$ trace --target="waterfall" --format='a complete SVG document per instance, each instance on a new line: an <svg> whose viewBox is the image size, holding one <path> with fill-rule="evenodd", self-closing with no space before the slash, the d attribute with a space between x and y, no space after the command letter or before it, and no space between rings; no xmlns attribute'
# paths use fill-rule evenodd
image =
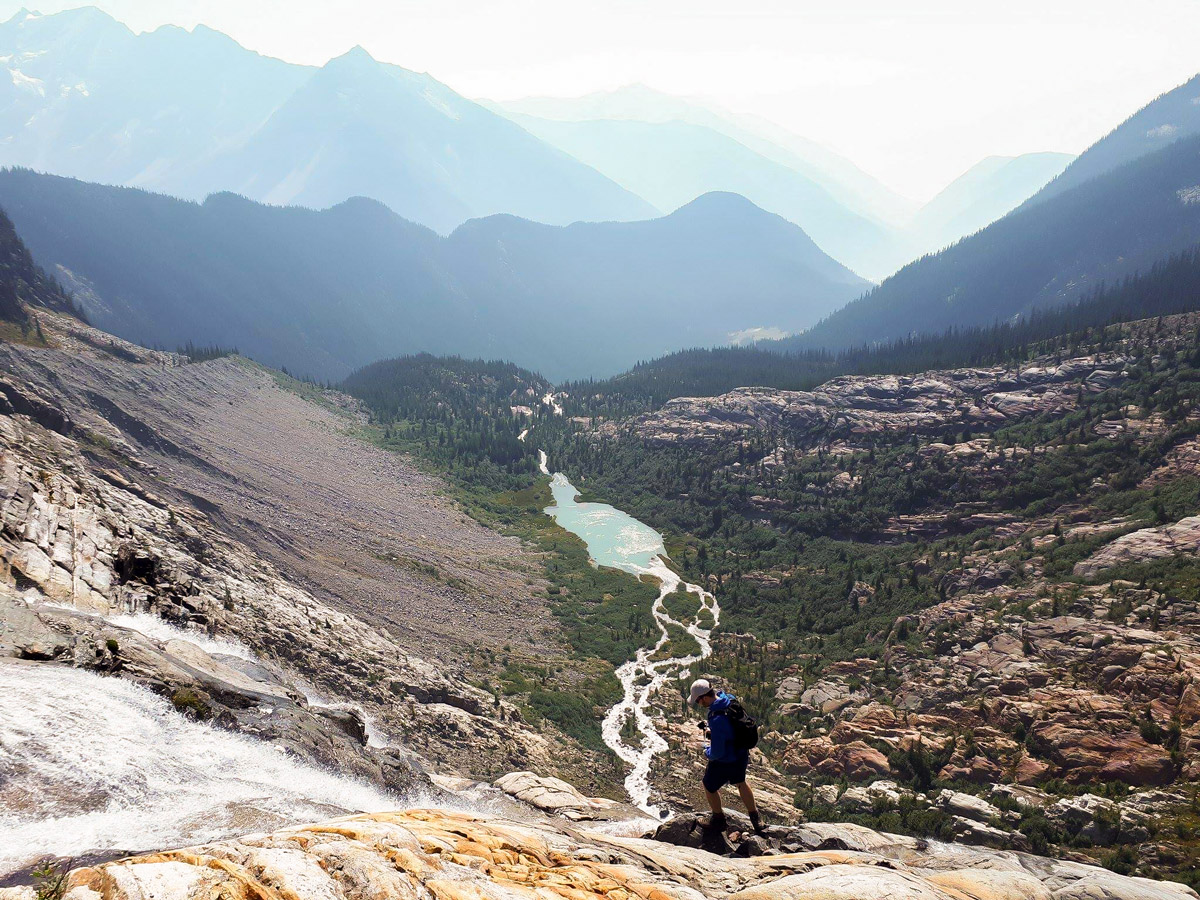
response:
<svg viewBox="0 0 1200 900"><path fill-rule="evenodd" d="M70 856L93 850L144 850L183 845L351 812L394 809L400 801L380 789L301 763L278 747L184 718L167 700L133 683L68 667L0 661L0 868L4 873L47 854Z"/></svg>

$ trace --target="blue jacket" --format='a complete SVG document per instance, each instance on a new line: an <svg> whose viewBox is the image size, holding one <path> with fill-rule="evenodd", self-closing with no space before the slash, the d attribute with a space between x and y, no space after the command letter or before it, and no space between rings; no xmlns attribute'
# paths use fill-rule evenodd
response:
<svg viewBox="0 0 1200 900"><path fill-rule="evenodd" d="M733 763L748 759L749 749L735 747L733 727L725 712L736 697L722 690L708 709L708 720L710 735L710 745L706 752L706 756L713 761Z"/></svg>

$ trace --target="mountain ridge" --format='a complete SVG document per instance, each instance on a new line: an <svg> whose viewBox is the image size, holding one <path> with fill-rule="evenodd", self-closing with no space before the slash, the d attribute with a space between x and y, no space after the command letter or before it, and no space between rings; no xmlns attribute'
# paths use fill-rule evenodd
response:
<svg viewBox="0 0 1200 900"><path fill-rule="evenodd" d="M560 224L578 220L636 219L654 215L656 210L604 176L429 76L376 60L360 46L318 67L296 65L251 51L215 29L165 27L137 34L99 9L86 8L43 16L16 16L0 26L0 55L8 55L13 84L0 89L0 138L7 142L0 161L93 181L146 187L197 201L216 191L234 190L263 201L328 206L356 193L371 196L444 233L471 217L508 211Z"/></svg>
<svg viewBox="0 0 1200 900"><path fill-rule="evenodd" d="M264 362L321 378L335 378L376 359L422 351L494 358L501 355L557 378L614 372L683 343L725 342L730 332L765 324L795 331L861 292L866 283L824 253L796 226L730 194L700 198L672 215L647 221L548 225L505 214L469 221L445 238L370 199L349 199L325 210L265 206L228 191L201 202L20 170L0 171L0 206L6 208L37 259L83 289L77 293L97 325L148 345L233 345Z"/></svg>
<svg viewBox="0 0 1200 900"><path fill-rule="evenodd" d="M987 325L1025 314L1037 307L1073 300L1109 281L1120 279L1200 241L1200 206L1189 200L1188 189L1200 183L1200 136L1176 142L1040 202L1027 202L994 223L938 253L915 261L805 333L774 346L788 348L842 347L940 331L953 326Z"/></svg>

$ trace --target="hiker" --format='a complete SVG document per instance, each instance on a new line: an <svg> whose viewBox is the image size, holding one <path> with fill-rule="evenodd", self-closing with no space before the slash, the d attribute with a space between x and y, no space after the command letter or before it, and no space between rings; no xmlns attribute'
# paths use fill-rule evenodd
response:
<svg viewBox="0 0 1200 900"><path fill-rule="evenodd" d="M717 692L707 679L698 679L691 685L689 703L707 708L707 724L702 726L708 733L710 743L705 748L705 755L708 761L703 778L703 787L712 812L707 828L724 830L727 823L718 791L727 784L735 786L746 809L754 831L761 832L762 825L753 794L745 780L750 750L757 743L758 733L757 723L744 710L733 695L723 691Z"/></svg>

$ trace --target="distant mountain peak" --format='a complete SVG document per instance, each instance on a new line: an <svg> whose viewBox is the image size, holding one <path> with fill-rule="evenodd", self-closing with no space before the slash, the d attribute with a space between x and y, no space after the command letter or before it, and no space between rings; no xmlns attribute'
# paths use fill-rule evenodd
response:
<svg viewBox="0 0 1200 900"><path fill-rule="evenodd" d="M111 23L125 26L103 9L95 6L82 6L47 14L22 8L13 19L31 20L38 19L53 20L61 22L87 21Z"/></svg>
<svg viewBox="0 0 1200 900"><path fill-rule="evenodd" d="M135 33L121 22L102 9L94 6L84 6L47 14L23 8L3 24L3 27L12 27L23 31L26 25L38 34L55 35L77 35L95 30L105 33L120 33L131 37Z"/></svg>
<svg viewBox="0 0 1200 900"><path fill-rule="evenodd" d="M330 60L328 64L339 63L348 63L377 65L379 61L374 58L362 45L357 44L341 55Z"/></svg>
<svg viewBox="0 0 1200 900"><path fill-rule="evenodd" d="M672 215L700 212L705 213L721 212L727 214L744 214L750 210L764 215L763 210L750 200L741 194L729 191L710 191L698 196L693 200L677 209Z"/></svg>

